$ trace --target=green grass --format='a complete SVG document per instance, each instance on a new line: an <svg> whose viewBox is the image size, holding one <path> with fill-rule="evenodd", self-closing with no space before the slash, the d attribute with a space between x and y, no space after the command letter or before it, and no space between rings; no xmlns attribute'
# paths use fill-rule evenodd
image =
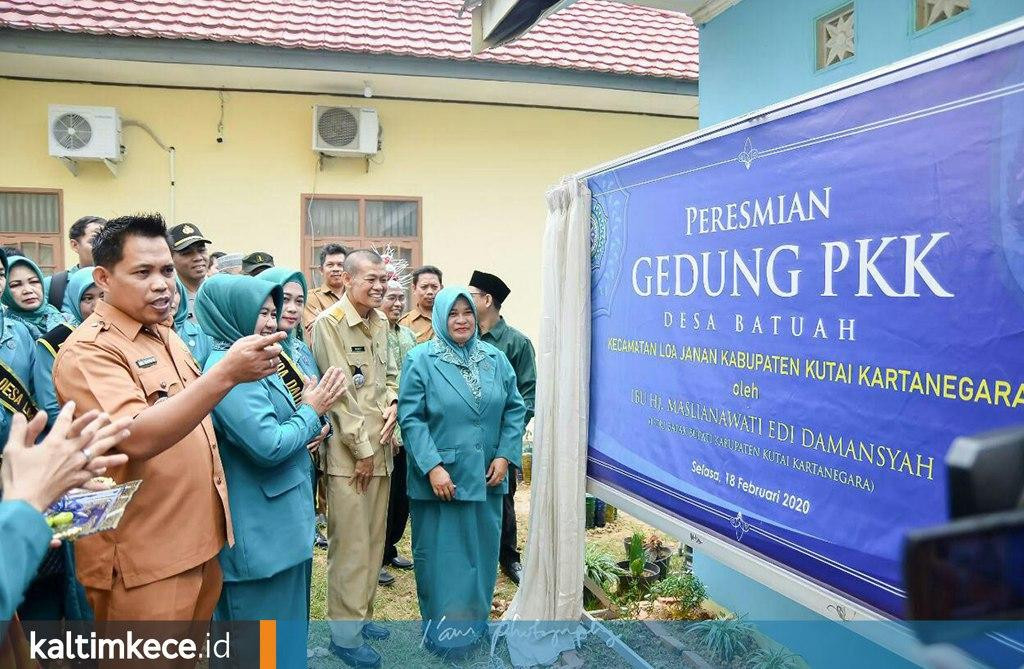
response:
<svg viewBox="0 0 1024 669"><path fill-rule="evenodd" d="M379 621L417 621L396 625L388 625L393 635L390 640L371 644L382 654L383 666L439 668L450 666L420 647L420 626L414 572L390 569L396 580L393 586L377 588L374 618ZM329 635L326 619L326 550L314 549L312 585L310 647L323 654ZM641 623L630 621L615 621L608 626L656 667L680 667L680 656L661 645ZM587 530L587 543L610 554L618 561L626 558L622 540L637 531L649 533L654 529L619 511L617 520L603 528ZM587 666L624 667L630 666L601 640L591 635L578 653ZM530 486L521 484L517 491L516 501L519 541L525 555L530 498ZM496 585L495 600L499 606L492 618L497 619L514 596L517 587L499 572ZM455 664L465 667L488 667L490 647L482 645L475 654ZM309 666L314 669L342 666L335 657L311 657ZM402 555L411 556L410 533L408 528L398 548ZM497 655L507 666L512 666L504 643L499 643ZM678 568L680 558L673 556L673 567ZM666 538L666 543L674 543Z"/></svg>
<svg viewBox="0 0 1024 669"><path fill-rule="evenodd" d="M378 588L374 606L374 618L382 621L419 620L419 616L414 575L412 571L389 569L396 578L393 586ZM587 541L601 550L608 552L618 560L624 560L623 539L638 531L650 533L653 529L620 511L615 522L605 527L588 530ZM314 549L311 604L311 617L313 621L326 620L327 583L326 578L326 550ZM519 542L525 557L525 545L528 534L528 522L531 486L521 484L517 490L516 501ZM499 572L495 590L495 598L498 603L506 605L513 598L517 587ZM400 554L411 557L410 528L406 532L398 547Z"/></svg>

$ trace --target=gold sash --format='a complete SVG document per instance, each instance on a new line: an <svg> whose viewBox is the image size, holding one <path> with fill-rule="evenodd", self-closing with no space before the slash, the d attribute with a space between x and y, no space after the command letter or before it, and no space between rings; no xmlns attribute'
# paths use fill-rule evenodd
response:
<svg viewBox="0 0 1024 669"><path fill-rule="evenodd" d="M277 371L293 400L296 407L301 404L305 378L296 364L287 354L282 351L278 363Z"/></svg>
<svg viewBox="0 0 1024 669"><path fill-rule="evenodd" d="M25 385L17 374L0 358L0 406L12 413L23 413L29 421L36 415L38 409Z"/></svg>

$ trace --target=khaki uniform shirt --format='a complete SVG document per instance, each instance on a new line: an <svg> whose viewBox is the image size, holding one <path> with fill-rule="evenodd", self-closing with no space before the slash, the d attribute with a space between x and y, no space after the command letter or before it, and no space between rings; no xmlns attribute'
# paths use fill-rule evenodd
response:
<svg viewBox="0 0 1024 669"><path fill-rule="evenodd" d="M342 369L347 376L347 393L328 412L335 433L326 451L326 474L338 476L353 476L356 460L374 456L374 476L388 476L393 468L391 449L380 444L380 432L384 425L383 415L388 406L397 399L397 367L389 352L387 337L389 322L380 310L372 310L367 320L363 321L345 294L339 302L315 322L312 347L318 366L324 370L333 365ZM363 384L356 388L355 378L358 372L363 375Z"/></svg>
<svg viewBox="0 0 1024 669"><path fill-rule="evenodd" d="M313 322L321 312L330 307L341 298L345 290L341 289L337 293L333 291L325 284L308 292L307 298L302 317L302 325L308 334L312 332Z"/></svg>
<svg viewBox="0 0 1024 669"><path fill-rule="evenodd" d="M434 334L432 326L431 314L422 314L417 307L414 307L399 320L399 324L412 330L416 337L417 343L422 343L433 338Z"/></svg>
<svg viewBox="0 0 1024 669"><path fill-rule="evenodd" d="M183 573L216 556L227 541L233 543L226 483L211 419L207 417L183 440L158 455L145 460L133 459L107 473L119 483L138 479L142 481L116 529L76 540L78 578L87 588L112 589L116 569L127 588L143 585ZM146 327L101 300L90 317L74 330L60 349L53 366L55 389L60 402L76 401L78 415L95 408L106 412L114 419L136 416L163 398L174 396L201 374L186 344L169 328L163 325Z"/></svg>

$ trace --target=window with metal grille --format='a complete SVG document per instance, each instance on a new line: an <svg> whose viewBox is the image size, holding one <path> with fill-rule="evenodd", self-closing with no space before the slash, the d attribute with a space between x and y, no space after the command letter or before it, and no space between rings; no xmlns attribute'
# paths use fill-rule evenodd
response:
<svg viewBox="0 0 1024 669"><path fill-rule="evenodd" d="M817 57L816 68L820 70L837 64L855 56L855 24L854 3L849 3L819 18L816 22L816 49Z"/></svg>
<svg viewBox="0 0 1024 669"><path fill-rule="evenodd" d="M956 16L970 9L972 0L915 0L915 30L922 30L943 22Z"/></svg>
<svg viewBox="0 0 1024 669"><path fill-rule="evenodd" d="M324 245L338 243L350 249L369 248L382 249L389 245L394 249L397 257L407 260L412 268L421 264L422 234L422 198L382 196L308 195L302 196L302 246L303 270L313 287L323 282L319 269L319 254Z"/></svg>
<svg viewBox="0 0 1024 669"><path fill-rule="evenodd" d="M17 248L39 265L44 274L49 275L64 269L62 218L62 191L53 189L0 189L0 245Z"/></svg>

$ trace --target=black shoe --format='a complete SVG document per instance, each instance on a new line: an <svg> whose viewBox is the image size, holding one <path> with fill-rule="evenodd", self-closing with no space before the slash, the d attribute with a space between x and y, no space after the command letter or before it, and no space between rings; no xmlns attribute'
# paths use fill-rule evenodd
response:
<svg viewBox="0 0 1024 669"><path fill-rule="evenodd" d="M395 577L382 567L379 573L378 584L382 586L389 586L393 585L395 581Z"/></svg>
<svg viewBox="0 0 1024 669"><path fill-rule="evenodd" d="M361 633L362 637L369 640L387 640L391 635L390 631L386 628L375 623L369 622L363 626Z"/></svg>
<svg viewBox="0 0 1024 669"><path fill-rule="evenodd" d="M320 530L317 530L315 535L314 546L318 548L322 548L326 549L328 546L328 541L327 539Z"/></svg>
<svg viewBox="0 0 1024 669"><path fill-rule="evenodd" d="M381 657L379 653L371 647L365 643L355 648L346 648L335 645L332 640L329 645L329 649L331 653L340 659L346 664L357 669L375 669L381 665Z"/></svg>
<svg viewBox="0 0 1024 669"><path fill-rule="evenodd" d="M395 568L403 570L409 570L413 569L414 565L413 561L400 555L399 555L390 560L390 565Z"/></svg>
<svg viewBox="0 0 1024 669"><path fill-rule="evenodd" d="M516 561L508 564L502 563L501 566L501 570L512 582L518 586L520 583L522 571L522 566L520 562Z"/></svg>

